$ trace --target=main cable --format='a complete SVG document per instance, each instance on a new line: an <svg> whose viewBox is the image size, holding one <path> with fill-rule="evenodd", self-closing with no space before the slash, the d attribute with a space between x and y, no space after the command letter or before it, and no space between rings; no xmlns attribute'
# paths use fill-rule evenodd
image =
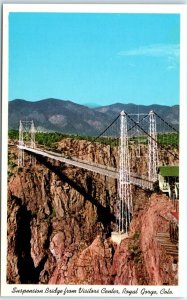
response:
<svg viewBox="0 0 187 300"><path fill-rule="evenodd" d="M160 143L157 143L159 142L155 139L148 133L137 123L126 113L126 114L131 121L135 124L148 136L154 141L161 147L162 147ZM179 156L177 154L173 154L171 151L167 150L165 150L169 153L175 158L179 159Z"/></svg>
<svg viewBox="0 0 187 300"><path fill-rule="evenodd" d="M120 114L110 123L111 124L107 126L107 128L96 137L95 137L93 141L89 142L82 150L81 148L81 152L85 150L87 148L89 148L87 147L91 145L89 144L92 144L96 142L96 140L100 138L113 124L117 121L120 116Z"/></svg>

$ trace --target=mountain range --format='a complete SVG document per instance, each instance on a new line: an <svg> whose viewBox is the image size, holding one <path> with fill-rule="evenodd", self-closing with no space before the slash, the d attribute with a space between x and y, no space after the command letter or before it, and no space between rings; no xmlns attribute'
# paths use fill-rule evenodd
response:
<svg viewBox="0 0 187 300"><path fill-rule="evenodd" d="M38 131L53 131L62 132L68 134L91 135L96 135L103 131L117 116L122 110L130 114L147 113L152 110L154 111L167 122L171 124L177 129L179 126L179 105L170 106L158 105L155 104L147 106L143 105L116 103L108 106L90 107L78 104L68 100L62 100L50 98L34 102L18 99L9 101L9 115L8 113L9 128L14 129L19 129L19 120L33 120Z"/></svg>

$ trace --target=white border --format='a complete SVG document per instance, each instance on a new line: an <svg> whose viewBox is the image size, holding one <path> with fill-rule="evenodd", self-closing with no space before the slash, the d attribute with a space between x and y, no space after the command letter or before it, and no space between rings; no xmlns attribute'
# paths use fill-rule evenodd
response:
<svg viewBox="0 0 187 300"><path fill-rule="evenodd" d="M149 13L153 13L168 14L172 13L177 14L182 14L186 8L186 4L161 4L163 5L155 4L150 5L146 4L120 4L122 3L114 4L79 4L74 4L3 4L3 13L6 14L10 12L51 12L55 12L84 13Z"/></svg>
<svg viewBox="0 0 187 300"><path fill-rule="evenodd" d="M187 225L187 8L185 5L184 11L181 15L181 30L180 55L181 59L180 64L180 167L179 171L180 185L180 205L179 216L180 214L179 223L180 233L179 240L180 242L179 247L179 258L180 256L179 265L180 276L179 278L181 286L183 286L184 290L184 295L186 299L187 295L187 280L186 282L187 276L187 237L186 233Z"/></svg>
<svg viewBox="0 0 187 300"><path fill-rule="evenodd" d="M3 103L2 120L3 127L2 134L2 169L1 178L2 188L1 215L2 219L1 242L1 260L2 264L1 277L1 289L2 295L11 296L20 296L20 294L12 294L11 291L13 287L17 287L19 289L30 288L41 289L45 290L46 287L62 289L64 286L34 285L14 285L6 284L6 265L7 243L7 174L7 153L8 111L8 16L9 12L54 12L109 13L159 13L168 14L172 13L181 15L181 41L180 46L181 50L180 71L180 125L180 154L180 197L181 201L180 206L180 232L186 227L186 218L187 214L186 205L186 174L185 174L187 163L187 156L186 152L187 146L186 140L187 124L187 99L186 88L187 76L186 72L187 60L186 58L187 54L187 8L185 4L173 5L162 4L164 5L130 4L55 4L5 4L3 7L3 50L3 82L2 105ZM185 231L180 236L180 247L179 251L180 263L179 268L180 272L179 279L179 285L175 287L167 287L173 291L173 295L165 295L165 297L180 297L185 295L186 277L186 266L187 266L184 248L187 244L186 242ZM149 290L154 290L158 291L158 297L162 297L160 290L164 287L153 286L127 286L128 289L134 290L138 287L139 291L138 295L132 295L135 296L141 296L140 290L144 287ZM119 297L113 294L88 294L76 294L77 297L89 296L90 297L102 296L107 297ZM125 287L123 286L113 286L120 291ZM101 289L105 286L92 286L92 287ZM71 286L71 289L78 289L79 286ZM52 294L43 294L43 296L56 296ZM38 294L33 293L32 296L38 296ZM120 297L126 297L123 293ZM26 294L23 296L30 295L31 297L31 294ZM70 294L71 297L75 295Z"/></svg>

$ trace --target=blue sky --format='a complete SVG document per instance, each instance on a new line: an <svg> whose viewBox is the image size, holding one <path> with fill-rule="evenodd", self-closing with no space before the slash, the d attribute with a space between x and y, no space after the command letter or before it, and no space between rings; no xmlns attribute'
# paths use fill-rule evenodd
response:
<svg viewBox="0 0 187 300"><path fill-rule="evenodd" d="M180 16L176 14L97 14L87 13L83 14L77 13L9 13L9 101L18 98L33 101L49 98L69 100L82 104L95 103L101 105L106 105L118 102L125 103L174 105L179 103L179 58L180 36Z"/></svg>

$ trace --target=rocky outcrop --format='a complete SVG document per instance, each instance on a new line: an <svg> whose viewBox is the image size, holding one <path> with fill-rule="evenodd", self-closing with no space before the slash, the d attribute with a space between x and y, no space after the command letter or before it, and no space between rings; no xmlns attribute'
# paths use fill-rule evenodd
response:
<svg viewBox="0 0 187 300"><path fill-rule="evenodd" d="M73 167L37 157L36 164L30 165L30 157L26 156L26 164L24 168L14 167L9 178L8 203L8 244L7 267L7 283L89 284L171 284L177 284L177 272L172 271L172 257L168 256L155 239L156 232L168 232L168 222L170 218L171 204L166 197L146 192L136 187L132 187L134 210L134 217L131 225L129 237L118 246L113 243L110 238L110 232L115 229L115 218L117 181L110 178ZM70 149L73 155L79 153L78 157L84 156L88 160L103 164L109 162L109 166L117 167L116 149L109 146L103 148L101 157L98 150L99 145L92 146L84 141L76 141L69 139L63 141L56 146L60 152L63 148L64 153ZM17 149L12 149L14 155ZM144 167L138 165L139 170Z"/></svg>
<svg viewBox="0 0 187 300"><path fill-rule="evenodd" d="M153 195L149 200L146 208L142 209L133 220L131 226L128 238L122 240L121 244L117 245L111 241L111 238L103 239L98 235L90 246L78 253L73 249L66 251L62 246L60 235L55 236L52 242L51 250L57 261L57 266L49 282L51 284L104 284L127 285L176 285L178 280L177 277L177 269L173 269L173 257L167 254L164 247L160 245L156 238L157 232L169 232L169 221L173 218L171 214L172 205L168 198L164 196Z"/></svg>
<svg viewBox="0 0 187 300"><path fill-rule="evenodd" d="M115 252L113 262L113 272L115 275L115 284L125 284L140 285L144 284L151 285L177 285L177 270L173 269L173 264L174 260L173 257L168 255L164 247L160 245L156 238L156 233L169 232L169 221L174 219L171 214L172 204L166 196L153 194L149 200L149 202L145 208L140 211L134 218L131 224L130 234L128 239L124 240Z"/></svg>
<svg viewBox="0 0 187 300"><path fill-rule="evenodd" d="M51 284L111 284L112 282L111 272L113 252L113 248L112 243L107 240L103 240L101 236L97 236L91 244L91 245L86 248L77 254L74 248L68 251L63 250L61 253L62 248L60 247L61 242L55 245L55 241L60 237L55 236L52 241L52 245L51 250L54 254L58 262L55 270L49 282ZM60 248L61 258L57 254Z"/></svg>
<svg viewBox="0 0 187 300"><path fill-rule="evenodd" d="M26 283L33 282L47 283L58 261L57 256L53 256L50 245L55 238L60 236L62 249L70 249L74 254L78 253L89 246L97 236L109 233L110 223L114 220L113 209L115 191L116 187L115 180L96 175L92 176L89 172L75 168L67 168L66 166L58 164L54 165L49 161L41 162L37 161L36 165L31 166L29 156L24 168L15 167L14 172L9 179L8 212L8 282ZM28 267L26 259L23 258L28 257L32 266ZM32 269L36 277L24 273L32 273ZM21 275L23 268L25 271Z"/></svg>

